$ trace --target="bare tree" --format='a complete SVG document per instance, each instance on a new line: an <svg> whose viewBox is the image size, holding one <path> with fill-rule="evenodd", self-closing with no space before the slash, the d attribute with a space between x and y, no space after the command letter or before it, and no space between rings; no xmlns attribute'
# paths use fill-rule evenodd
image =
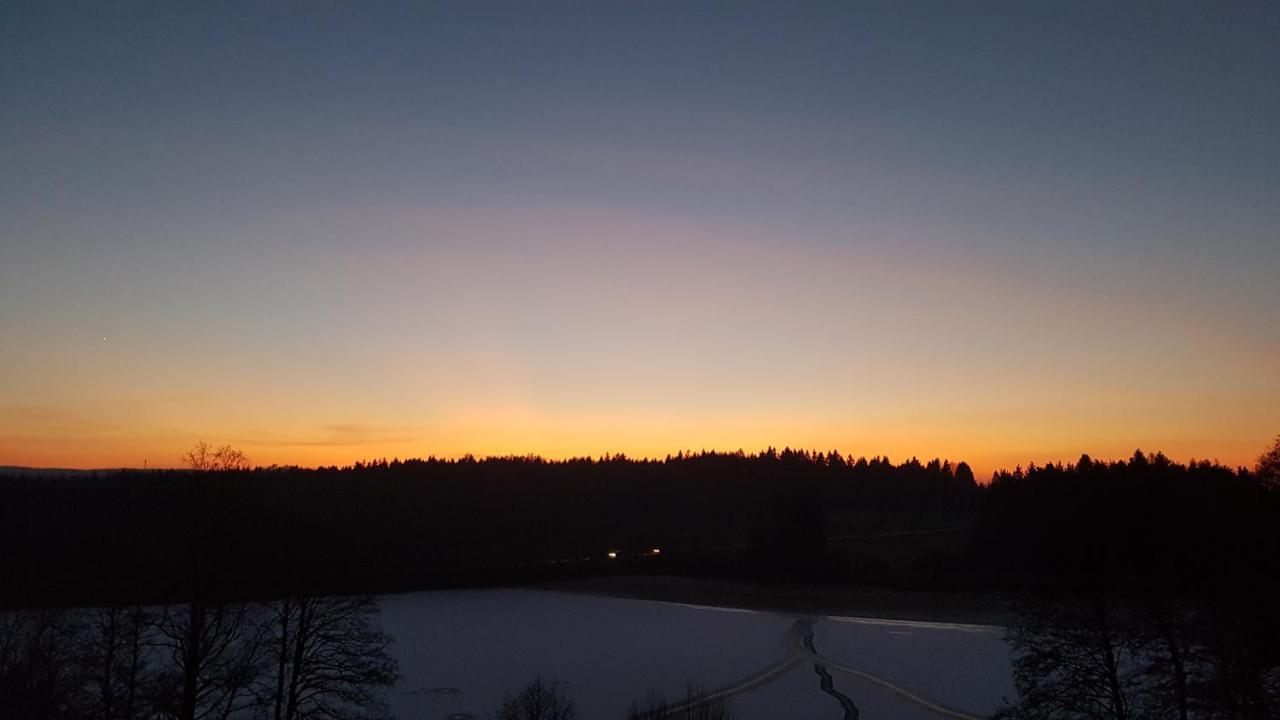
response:
<svg viewBox="0 0 1280 720"><path fill-rule="evenodd" d="M337 598L291 597L273 603L267 620L269 657L274 675L259 694L272 698L273 720L337 720L390 716L379 692L395 683L398 666L386 651L390 640L377 623L378 608L376 598L364 596Z"/></svg>
<svg viewBox="0 0 1280 720"><path fill-rule="evenodd" d="M540 676L535 678L516 696L508 695L495 715L495 720L577 720L576 707L573 700L561 690L561 682L545 681Z"/></svg>
<svg viewBox="0 0 1280 720"><path fill-rule="evenodd" d="M147 674L149 636L152 632L151 617L143 608L136 606L129 608L99 608L86 611L78 645L88 697L88 703L93 709L92 715L108 720L133 720L144 714L142 690Z"/></svg>
<svg viewBox="0 0 1280 720"><path fill-rule="evenodd" d="M227 720L255 707L259 701L253 690L263 665L265 654L261 625L251 617L251 608L243 605L209 605L199 600L185 605L165 608L157 625L160 636L159 645L168 651L170 670L162 680L161 697L169 698L174 707L162 708L179 720Z"/></svg>
<svg viewBox="0 0 1280 720"><path fill-rule="evenodd" d="M79 630L72 613L62 610L32 610L0 613L0 716L7 718L46 718L50 720L77 718L82 715L81 696L74 655L75 637Z"/></svg>
<svg viewBox="0 0 1280 720"><path fill-rule="evenodd" d="M1143 716L1133 705L1140 691L1139 658L1135 654L1132 640L1124 630L1133 624L1115 604L1099 597L1081 601L1027 601L1019 606L1019 620L1009 631L1019 702L1006 716L1031 720L1127 720Z"/></svg>
<svg viewBox="0 0 1280 720"><path fill-rule="evenodd" d="M1274 709L1280 706L1280 668L1269 623L1236 605L1221 605L1209 599L1188 600L1157 596L1118 599L1095 597L1084 599L1033 600L1019 604L1019 620L1010 629L1015 681L1020 698L997 717L1021 720L1104 720L1147 719L1246 720L1278 717Z"/></svg>
<svg viewBox="0 0 1280 720"><path fill-rule="evenodd" d="M204 471L221 471L246 470L251 467L250 461L244 453L228 444L215 449L208 442L200 441L182 455L181 459L184 464L193 470Z"/></svg>

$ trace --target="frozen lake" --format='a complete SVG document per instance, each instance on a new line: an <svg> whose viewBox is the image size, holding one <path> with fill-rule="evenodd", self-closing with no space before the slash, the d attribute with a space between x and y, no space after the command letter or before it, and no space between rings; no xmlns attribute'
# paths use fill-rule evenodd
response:
<svg viewBox="0 0 1280 720"><path fill-rule="evenodd" d="M390 652L399 660L402 678L387 698L400 720L491 718L506 694L515 694L536 676L558 682L576 703L580 720L624 720L631 705L655 694L676 701L692 683L709 693L723 692L736 720L807 718L913 719L987 717L1014 695L1008 646L1002 629L976 626L787 615L529 590L489 590L412 593L382 597L382 626L395 640Z"/></svg>

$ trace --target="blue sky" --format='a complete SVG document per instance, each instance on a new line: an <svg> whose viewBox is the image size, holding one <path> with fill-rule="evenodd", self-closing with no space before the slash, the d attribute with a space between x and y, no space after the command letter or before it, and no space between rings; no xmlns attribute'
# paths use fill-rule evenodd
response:
<svg viewBox="0 0 1280 720"><path fill-rule="evenodd" d="M221 6L8 4L0 13L0 457L0 463L140 464L142 456L173 459L195 439L237 443L261 461L329 462L385 454L540 452L553 455L794 444L872 453L966 456L980 466L1156 448L1245 462L1277 430L1280 236L1280 8L1262 3L910 3L752 4L631 3Z"/></svg>

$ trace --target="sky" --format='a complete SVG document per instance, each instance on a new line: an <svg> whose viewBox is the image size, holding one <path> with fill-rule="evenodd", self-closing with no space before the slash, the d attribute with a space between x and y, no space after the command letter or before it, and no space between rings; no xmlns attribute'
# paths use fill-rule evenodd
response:
<svg viewBox="0 0 1280 720"><path fill-rule="evenodd" d="M682 450L805 447L868 456L966 459L981 474L1020 463L1127 456L1135 449L1249 465L1280 428L1280 5L1264 2L754 3L739 2L79 4L10 2L0 5L0 464L73 467L172 466L195 441L236 445L258 464L345 464L362 458L504 454L661 456Z"/></svg>

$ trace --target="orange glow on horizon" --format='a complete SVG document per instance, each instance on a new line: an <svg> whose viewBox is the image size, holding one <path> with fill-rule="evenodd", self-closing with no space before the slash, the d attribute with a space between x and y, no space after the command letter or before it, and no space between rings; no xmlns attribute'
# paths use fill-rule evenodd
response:
<svg viewBox="0 0 1280 720"><path fill-rule="evenodd" d="M20 442L0 438L0 464L41 467L105 468L122 467L180 468L180 454L201 438L215 444L229 443L243 450L254 465L347 466L359 461L437 457L536 455L553 460L623 454L629 457L658 459L681 452L718 451L756 453L770 447L826 452L833 450L850 457L886 456L897 464L914 457L924 462L934 458L968 462L980 482L985 482L994 471L1030 463L1073 462L1084 452L1096 459L1125 459L1135 451L1162 452L1179 462L1209 458L1230 466L1252 466L1268 439L1267 435L1171 438L1163 442L1111 440L1100 436L1083 437L1075 443L1049 432L947 433L940 429L934 442L859 430L844 435L817 427L766 427L753 431L741 424L725 423L721 432L694 432L676 422L650 424L630 421L611 431L596 423L561 426L551 422L528 434L539 442L521 442L520 433L529 429L497 426L492 434L471 436L471 422L451 432L400 434L383 438L368 434L360 441L335 437L332 430L293 439L264 439L256 432L177 433L155 437L138 434L111 436L24 437ZM704 441L679 443L679 437L701 437ZM1020 446L1040 449L1030 451L1012 449Z"/></svg>
<svg viewBox="0 0 1280 720"><path fill-rule="evenodd" d="M1280 426L1280 375L1274 372L1275 343L1242 320L1233 324L1199 310L1176 312L1121 285L1084 293L1072 282L1053 287L996 262L922 260L908 252L834 246L799 254L769 232L728 222L708 223L573 206L514 211L389 214L383 235L450 238L438 247L415 243L378 252L335 251L325 265L344 268L340 282L323 273L305 280L326 291L298 309L273 311L263 327L250 306L195 332L183 316L155 328L125 317L107 343L100 332L14 336L0 381L0 464L65 467L166 467L198 440L237 446L259 465L346 465L362 459L536 454L555 459L616 453L658 458L681 451L795 448L872 457L966 460L980 480L1018 464L1129 456L1135 449L1250 466ZM489 246L479 272L472 248ZM257 289L273 292L278 278L271 276ZM235 297L220 287L214 296L228 303Z"/></svg>

